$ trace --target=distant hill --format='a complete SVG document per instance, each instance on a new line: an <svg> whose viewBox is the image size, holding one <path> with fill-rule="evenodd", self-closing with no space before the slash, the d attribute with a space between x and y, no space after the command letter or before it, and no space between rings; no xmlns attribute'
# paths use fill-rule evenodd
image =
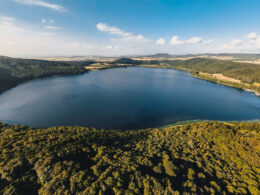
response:
<svg viewBox="0 0 260 195"><path fill-rule="evenodd" d="M146 56L149 57L162 58L170 58L175 56L173 55L171 55L167 53L157 53L157 54Z"/></svg>
<svg viewBox="0 0 260 195"><path fill-rule="evenodd" d="M128 58L121 58L116 60L115 60L112 62L110 63L124 64L134 65L138 65L142 63L139 61Z"/></svg>
<svg viewBox="0 0 260 195"><path fill-rule="evenodd" d="M260 59L260 54L246 54L236 53L232 54L228 53L221 53L217 54L214 55L218 56L230 56L237 59L246 60ZM213 55L215 54L210 54Z"/></svg>
<svg viewBox="0 0 260 195"><path fill-rule="evenodd" d="M177 55L165 53L158 53L156 54L149 55L133 56L128 56L131 57L137 57L145 58L143 57L156 58L179 58L204 57L208 56L209 57L229 57L233 58L237 60L249 60L260 59L260 54L251 54L233 53L209 53L191 54Z"/></svg>

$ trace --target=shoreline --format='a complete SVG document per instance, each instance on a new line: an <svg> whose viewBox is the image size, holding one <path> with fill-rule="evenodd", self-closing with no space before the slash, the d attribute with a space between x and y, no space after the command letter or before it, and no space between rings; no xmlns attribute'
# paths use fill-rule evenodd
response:
<svg viewBox="0 0 260 195"><path fill-rule="evenodd" d="M241 83L234 83L236 82L222 80L210 75L209 73L201 72L194 72L188 69L179 67L174 67L165 65L159 66L161 65L138 65L140 66L132 65L125 65L115 66L111 65L113 66L102 67L102 66L93 68L86 66L84 71L82 73L76 74L53 75L50 75L36 78L26 79L25 79L20 82L18 82L11 86L3 90L0 90L0 95L9 90L19 85L20 84L30 81L45 78L59 76L70 76L83 74L87 72L103 70L107 69L118 68L137 67L157 68L161 68L178 70L183 71L190 73L193 77L204 80L214 83L239 89L252 93L256 94L255 95L260 97L260 92L254 90L247 87L239 86L237 85L250 85L250 84L239 82Z"/></svg>
<svg viewBox="0 0 260 195"><path fill-rule="evenodd" d="M226 86L232 87L234 88L243 90L248 92L253 93L257 96L260 96L260 92L253 90L249 88L237 86L235 84L237 83L221 80L214 77L212 77L212 79L201 76L203 75L197 74L195 75L194 73L190 72L192 76L194 76L196 78L208 81L219 84ZM250 85L245 83L240 83L238 84L245 85ZM215 80L217 81L214 81Z"/></svg>
<svg viewBox="0 0 260 195"><path fill-rule="evenodd" d="M239 82L241 83L236 83L231 81L227 81L219 79L213 76L210 76L209 73L200 72L203 73L201 74L197 74L196 72L191 71L191 70L179 67L174 67L165 65L161 66L157 65L141 65L141 67L154 68L166 68L171 69L184 71L190 73L193 77L204 80L214 83L219 84L226 86L232 87L234 88L243 90L249 92L254 93L255 95L260 97L260 92L257 91L246 87L238 86L236 85L250 85L250 84ZM203 75L201 75L204 74L208 74L207 76Z"/></svg>

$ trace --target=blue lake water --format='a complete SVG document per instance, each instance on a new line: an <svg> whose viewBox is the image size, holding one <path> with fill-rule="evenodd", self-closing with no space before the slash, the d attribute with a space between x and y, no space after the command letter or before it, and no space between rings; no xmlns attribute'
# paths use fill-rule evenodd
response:
<svg viewBox="0 0 260 195"><path fill-rule="evenodd" d="M0 95L0 120L13 124L14 123L23 124L38 127L44 127L60 125L73 125L93 127L109 129L130 129L156 127L173 123L183 120L205 119L210 120L249 120L260 119L260 98L252 93L194 78L190 74L186 72L169 69L132 67L128 68L118 68L89 72L82 75L59 77L53 77L26 82Z"/></svg>

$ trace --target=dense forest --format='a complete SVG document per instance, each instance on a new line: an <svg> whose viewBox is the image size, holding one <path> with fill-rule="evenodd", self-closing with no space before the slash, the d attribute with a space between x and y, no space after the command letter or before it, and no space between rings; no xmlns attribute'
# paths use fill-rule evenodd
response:
<svg viewBox="0 0 260 195"><path fill-rule="evenodd" d="M135 130L123 131L90 129L83 127L53 127L46 129L36 129L29 127L16 125L12 126L0 124L0 194L8 195L21 194L144 194L248 194L259 195L260 179L260 123L243 123L201 122L192 124L179 125L158 129Z"/></svg>
<svg viewBox="0 0 260 195"><path fill-rule="evenodd" d="M12 58L0 56L0 93L7 89L11 88L20 83L29 80L44 77L58 75L65 75L78 74L86 72L85 66L95 62L91 61L71 62L60 62L52 61L38 60L26 59Z"/></svg>
<svg viewBox="0 0 260 195"><path fill-rule="evenodd" d="M181 61L165 61L161 63L172 65L170 66L176 67L180 67L188 69L193 71L211 73L221 73L226 76L234 78L246 83L252 83L256 82L260 83L260 65L245 63L234 62L228 61L218 60L203 58L194 58L189 60Z"/></svg>
<svg viewBox="0 0 260 195"><path fill-rule="evenodd" d="M195 58L190 60L182 61L169 61L163 62L170 65L177 69L182 69L190 71L194 76L207 80L227 85L243 89L248 89L253 90L260 93L260 65L245 63L226 61L210 59L202 58ZM225 76L233 78L241 81L241 83L237 83L228 81L222 81L213 77L209 76L201 75L200 72L212 74L217 73L223 74ZM254 84L257 83L257 85Z"/></svg>

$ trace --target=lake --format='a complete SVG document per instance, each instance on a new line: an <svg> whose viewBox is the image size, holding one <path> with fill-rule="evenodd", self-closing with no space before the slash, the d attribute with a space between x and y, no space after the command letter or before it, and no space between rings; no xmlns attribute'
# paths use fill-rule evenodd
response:
<svg viewBox="0 0 260 195"><path fill-rule="evenodd" d="M249 120L260 119L260 98L252 93L202 80L192 77L189 73L170 69L130 67L128 68L118 68L89 72L82 75L46 78L27 82L7 91L0 96L0 120L4 121L10 124L23 124L36 127L46 127L60 125L73 125L111 129L136 129L154 127L159 127L165 125L174 123L178 121L199 119L204 120Z"/></svg>

